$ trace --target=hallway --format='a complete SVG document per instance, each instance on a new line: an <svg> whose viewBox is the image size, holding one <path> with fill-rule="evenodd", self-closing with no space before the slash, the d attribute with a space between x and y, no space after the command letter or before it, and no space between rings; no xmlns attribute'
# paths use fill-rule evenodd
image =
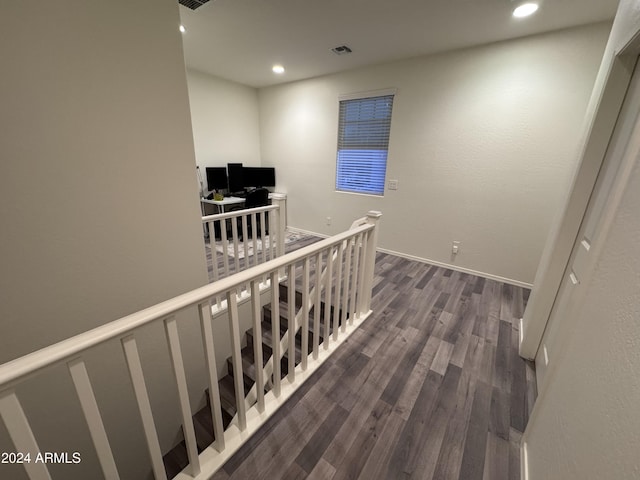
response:
<svg viewBox="0 0 640 480"><path fill-rule="evenodd" d="M535 375L532 365L518 357L518 322L530 293L526 289L378 252L372 306L374 313L353 335L275 415L215 474L214 479L401 479L405 478L436 479L492 480L520 478L519 441L535 399Z"/></svg>

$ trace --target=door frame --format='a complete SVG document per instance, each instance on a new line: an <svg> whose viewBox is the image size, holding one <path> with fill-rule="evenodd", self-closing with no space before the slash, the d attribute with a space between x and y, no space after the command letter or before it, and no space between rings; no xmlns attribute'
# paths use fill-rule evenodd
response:
<svg viewBox="0 0 640 480"><path fill-rule="evenodd" d="M605 78L603 91L597 100L595 114L587 129L586 142L582 150L581 161L574 178L572 186L563 211L549 236L551 247L544 250L534 282L534 287L523 317L520 323L520 336L519 353L521 357L531 360L535 359L554 306L567 266L600 171L621 112L622 108L631 80L635 64L640 52L640 28L625 46L615 53Z"/></svg>

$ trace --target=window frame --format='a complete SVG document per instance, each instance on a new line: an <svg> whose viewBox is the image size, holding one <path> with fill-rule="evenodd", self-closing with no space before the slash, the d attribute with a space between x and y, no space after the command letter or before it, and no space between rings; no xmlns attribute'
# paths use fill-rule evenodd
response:
<svg viewBox="0 0 640 480"><path fill-rule="evenodd" d="M377 198L383 197L385 192L390 138L391 134L391 124L393 120L393 103L397 94L397 89L393 88L345 94L338 95L338 120L336 150L335 179L335 191L339 193L373 196ZM346 126L343 121L342 109L341 102L359 100L363 100L380 97L388 97L392 97L391 113L388 122L388 132L386 132L386 147L379 152L384 152L384 157L381 189L372 189L359 188L347 189L344 185L344 163L341 168L341 153L349 149L341 149L341 139L345 137L344 133ZM366 151L375 152L375 149L364 150ZM376 157L374 153L371 157ZM378 181L380 176L378 173ZM379 164L377 164L380 171Z"/></svg>

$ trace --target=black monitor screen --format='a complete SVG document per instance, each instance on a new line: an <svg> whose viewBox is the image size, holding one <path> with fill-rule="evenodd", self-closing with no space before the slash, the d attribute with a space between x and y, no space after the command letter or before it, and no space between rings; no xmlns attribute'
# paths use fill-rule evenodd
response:
<svg viewBox="0 0 640 480"><path fill-rule="evenodd" d="M229 186L229 192L237 192L244 191L245 184L243 172L243 167L242 163L228 163L227 166Z"/></svg>
<svg viewBox="0 0 640 480"><path fill-rule="evenodd" d="M228 184L227 179L227 172L225 167L206 167L206 174L208 189L211 190L227 189Z"/></svg>
<svg viewBox="0 0 640 480"><path fill-rule="evenodd" d="M275 168L269 167L244 167L244 176L245 186L250 187L273 187L276 185L275 172Z"/></svg>

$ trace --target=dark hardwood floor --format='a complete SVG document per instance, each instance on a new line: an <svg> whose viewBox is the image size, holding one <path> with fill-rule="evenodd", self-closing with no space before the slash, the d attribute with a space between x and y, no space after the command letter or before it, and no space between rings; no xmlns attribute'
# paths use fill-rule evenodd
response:
<svg viewBox="0 0 640 480"><path fill-rule="evenodd" d="M215 480L234 479L428 479L495 480L520 478L519 442L535 399L535 377L532 365L518 357L518 320L522 315L529 293L526 289L384 254L378 254L372 306L374 313L254 436L213 476Z"/></svg>

